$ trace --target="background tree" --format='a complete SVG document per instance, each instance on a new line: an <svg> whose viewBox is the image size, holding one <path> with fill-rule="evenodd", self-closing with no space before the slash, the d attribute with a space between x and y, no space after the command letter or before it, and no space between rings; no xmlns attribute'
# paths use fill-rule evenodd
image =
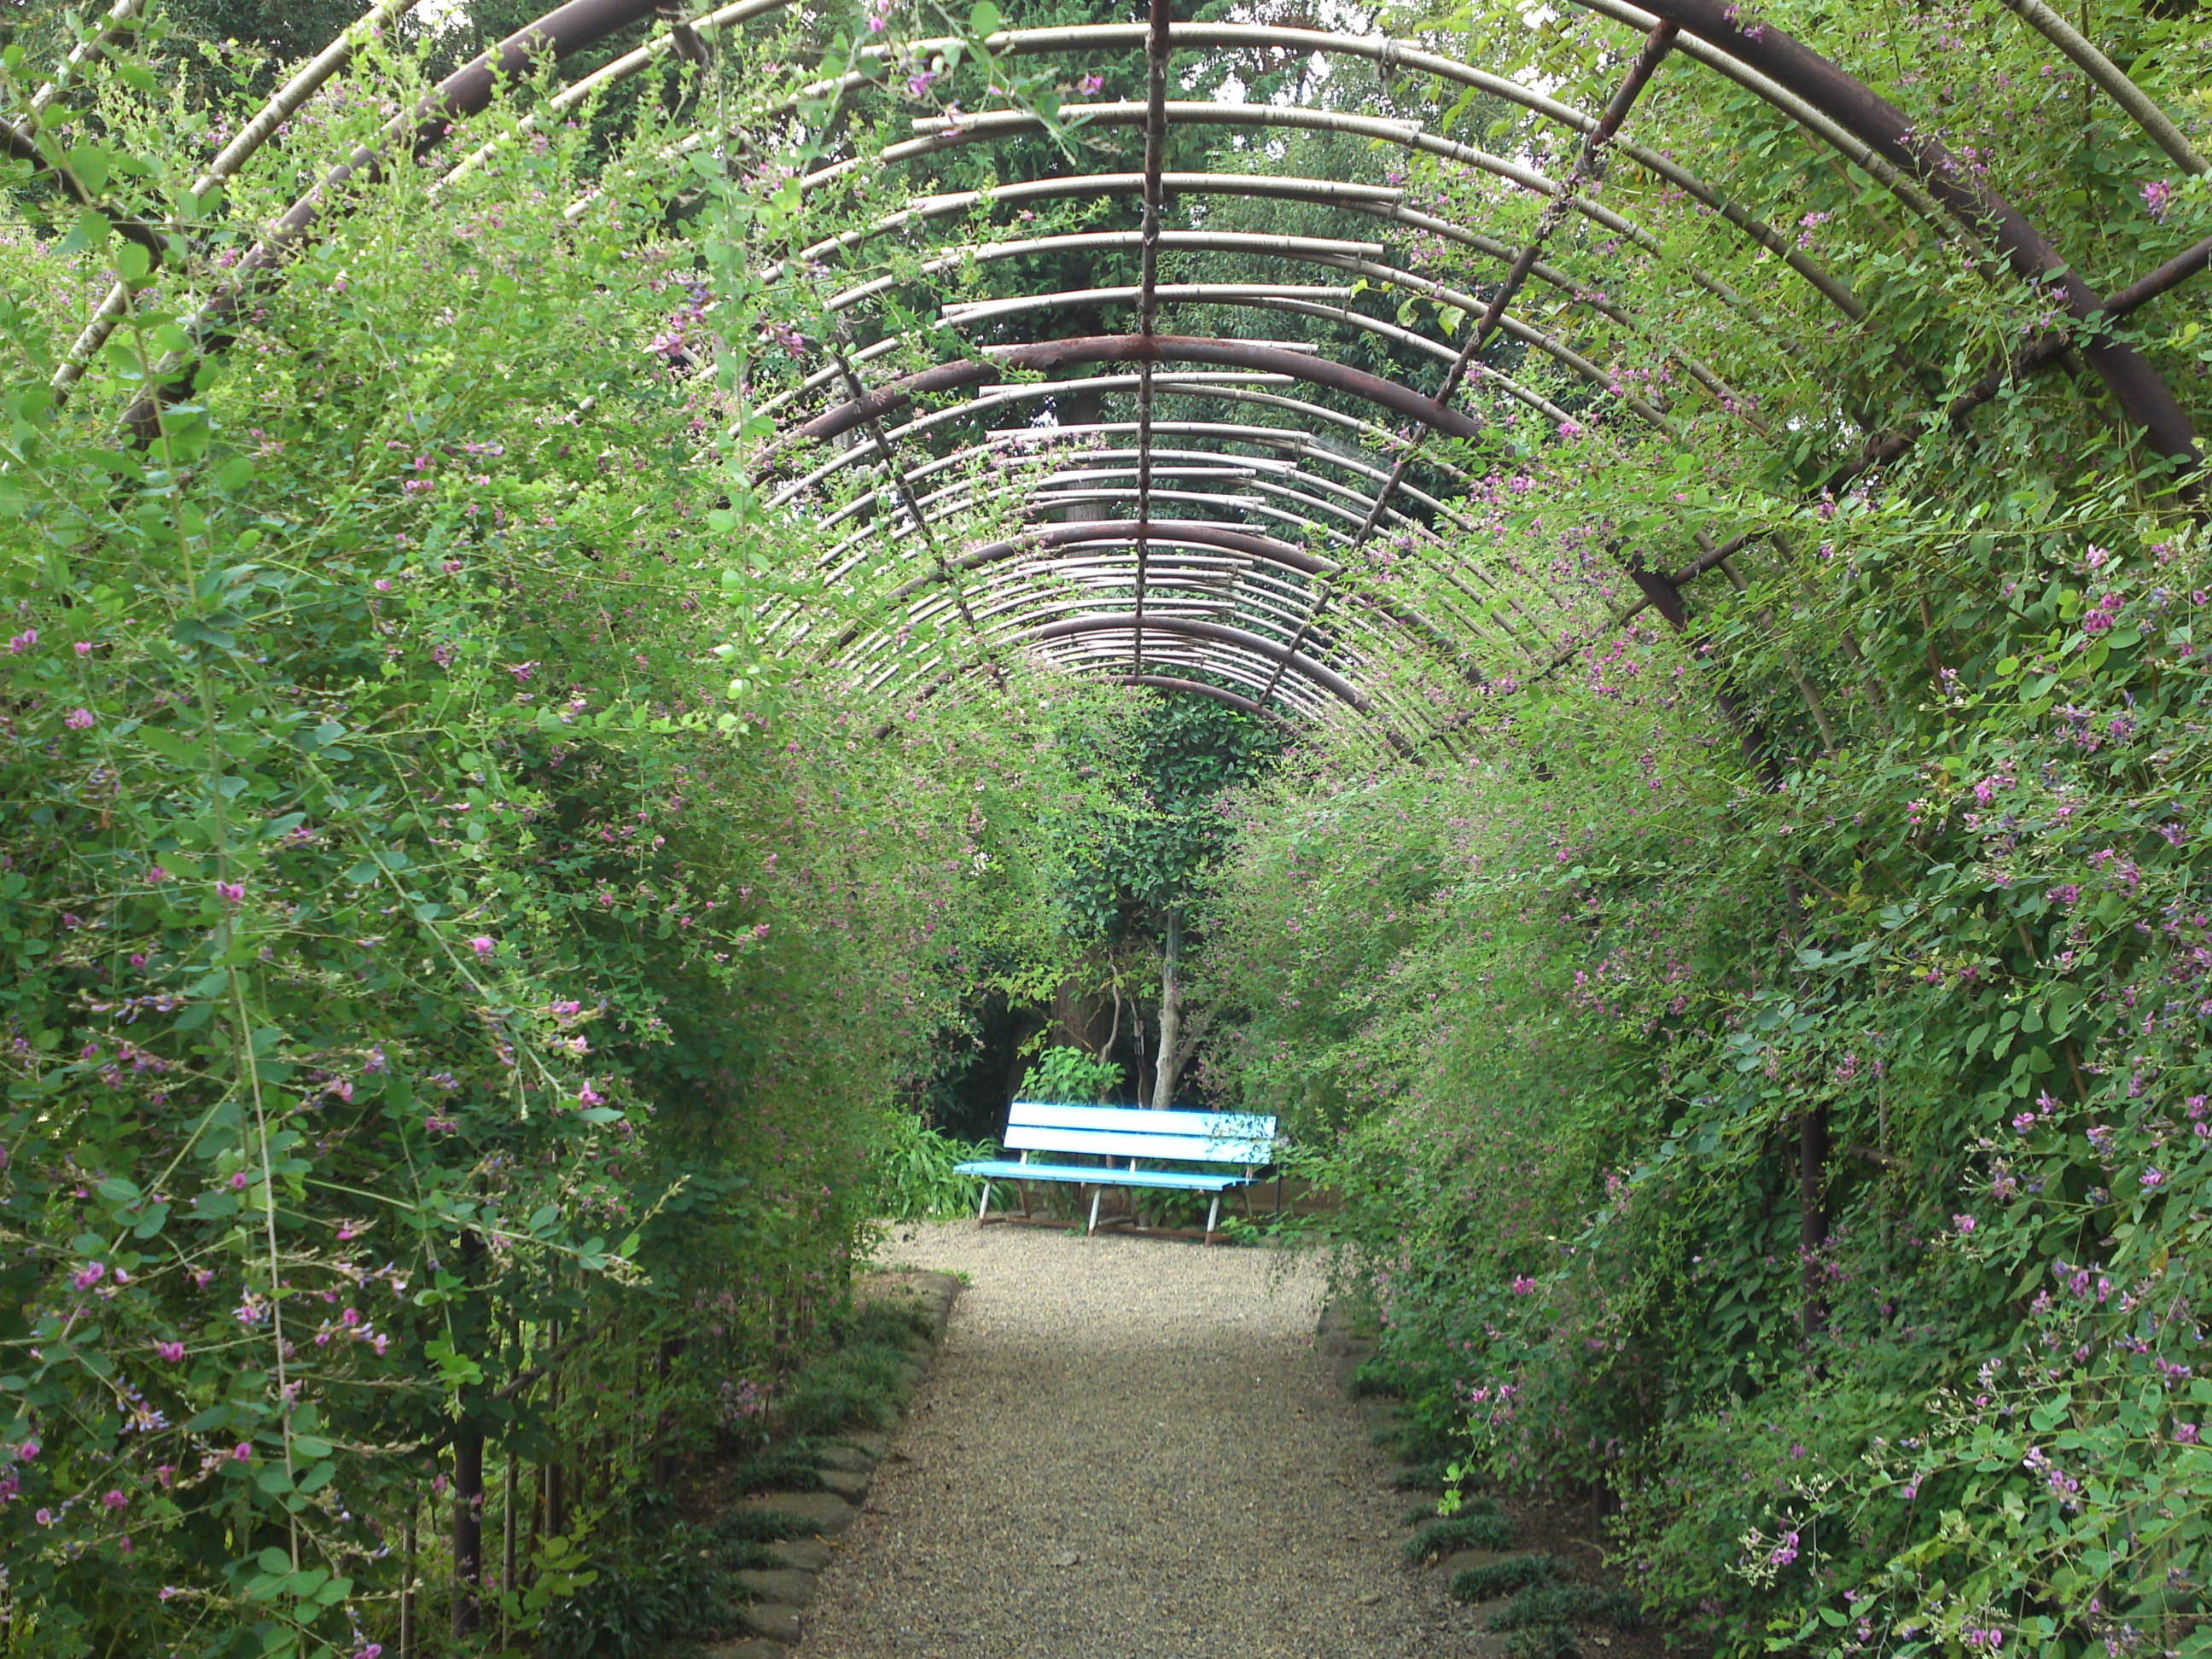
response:
<svg viewBox="0 0 2212 1659"><path fill-rule="evenodd" d="M1208 1021L1185 1007L1186 963L1196 939L1190 902L1200 883L1228 844L1231 826L1223 811L1224 792L1257 778L1281 751L1281 738L1269 725L1206 698L1143 693L1121 729L1101 739L1094 731L1069 733L1072 753L1093 746L1112 784L1106 804L1071 813L1058 829L1066 878L1062 900L1069 933L1078 940L1109 948L1139 939L1158 952L1159 969L1157 1035L1148 1089L1139 1048L1138 1085L1155 1109L1171 1105L1178 1079L1204 1037Z"/></svg>

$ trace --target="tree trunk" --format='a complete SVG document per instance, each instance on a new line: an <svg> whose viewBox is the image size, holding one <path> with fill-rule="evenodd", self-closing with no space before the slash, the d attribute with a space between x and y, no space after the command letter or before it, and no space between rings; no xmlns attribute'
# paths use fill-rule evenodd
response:
<svg viewBox="0 0 2212 1659"><path fill-rule="evenodd" d="M1179 1048L1182 1037L1182 1007L1178 975L1182 943L1182 909L1178 904L1167 908L1164 945L1158 1046L1152 1109L1164 1109L1171 1107L1181 1064Z"/></svg>

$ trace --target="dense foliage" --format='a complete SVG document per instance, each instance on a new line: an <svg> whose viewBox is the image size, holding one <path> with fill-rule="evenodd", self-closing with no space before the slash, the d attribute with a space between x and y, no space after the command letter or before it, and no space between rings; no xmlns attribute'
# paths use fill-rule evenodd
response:
<svg viewBox="0 0 2212 1659"><path fill-rule="evenodd" d="M746 1443L775 1406L780 1369L841 1294L878 1197L863 1174L984 959L1019 963L1029 829L1054 768L1019 730L915 714L890 732L837 689L782 674L749 642L769 544L722 510L714 468L689 466L714 401L646 347L686 305L680 260L622 226L660 214L651 197L580 227L562 219L590 157L572 125L431 204L418 175L357 204L140 447L118 439L115 416L180 342L185 294L148 284L66 406L46 385L104 265L144 276L143 252L76 216L0 245L7 332L4 838L0 880L8 1095L0 1125L0 1613L9 1653L354 1651L391 1640L404 1568L425 1579L417 1627L530 1629L592 1535L624 1523L625 1488L690 1450ZM117 95L75 166L147 194L183 188L190 162L148 176L162 117ZM482 1505L489 1459L503 1510L524 1507L538 1592L484 1580L468 1526L441 1545L446 1508ZM241 181L199 252L219 273L295 181L287 167ZM380 111L337 96L303 123L337 154L374 130Z"/></svg>
<svg viewBox="0 0 2212 1659"><path fill-rule="evenodd" d="M1769 112L1707 79L1668 83L1661 131L1705 123L1700 171L1777 219L1794 191L1805 246L1877 307L1862 326L1796 332L1802 379L1773 380L1754 330L1704 337L1720 376L1771 387L1758 429L1705 404L1675 407L1695 443L1593 417L1539 456L1493 459L1473 497L1503 562L1614 607L1636 596L1608 550L1667 570L1747 530L1738 592L1695 589L1686 634L1650 612L1601 630L1571 665L1475 700L1461 763L1377 774L1347 755L1249 799L1232 866L1218 882L1210 996L1237 1012L1211 1068L1224 1097L1291 1114L1346 1204L1336 1230L1389 1334L1374 1380L1402 1389L1473 1479L1600 1490L1613 1502L1619 1558L1650 1605L1732 1652L2179 1652L2205 1640L2212 1483L2203 1248L2212 1140L2203 1036L2212 927L2208 876L2206 617L2212 560L2199 514L2081 386L2025 380L1956 430L1925 416L2014 336L2020 292L1881 224L1896 204L1850 168L1777 167ZM1962 7L1863 15L1881 44L1852 66L1910 108L1941 100L1953 153L1991 158L1990 177L2060 243L2105 271L2138 270L2203 231L2203 196L2160 182L2156 155L2115 113L2062 121L2039 42ZM2203 25L2092 8L2087 16L2202 128L2180 65L2202 61ZM1859 422L1925 434L1902 461L1826 495L1839 386ZM2202 413L2198 321L2129 331ZM1710 217L1638 274L1662 283L1724 235ZM1837 51L1859 25L1785 6L1762 14ZM1573 41L1546 31L1534 49L1553 67L1577 61Z"/></svg>

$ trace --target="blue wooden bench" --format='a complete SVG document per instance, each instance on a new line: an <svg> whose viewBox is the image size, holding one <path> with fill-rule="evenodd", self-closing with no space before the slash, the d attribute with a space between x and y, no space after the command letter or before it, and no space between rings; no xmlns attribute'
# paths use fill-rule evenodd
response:
<svg viewBox="0 0 2212 1659"><path fill-rule="evenodd" d="M1273 1164L1274 1117L1019 1102L1012 1105L1004 1145L1021 1158L971 1161L957 1165L959 1173L982 1178L983 1188L977 1213L978 1225L1012 1217L989 1215L994 1184L1008 1182L1021 1187L1024 1218L1028 1212L1028 1182L1054 1182L1092 1188L1088 1233L1097 1231L1100 1200L1106 1187L1203 1192L1212 1195L1204 1237L1212 1243L1223 1194L1261 1180ZM1096 1158L1098 1163L1032 1162L1033 1152ZM1215 1166L1208 1169L1162 1168L1161 1164Z"/></svg>

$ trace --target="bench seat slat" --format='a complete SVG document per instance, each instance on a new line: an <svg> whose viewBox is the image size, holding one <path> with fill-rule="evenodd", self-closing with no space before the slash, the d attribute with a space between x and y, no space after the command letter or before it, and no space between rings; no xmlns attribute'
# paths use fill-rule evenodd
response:
<svg viewBox="0 0 2212 1659"><path fill-rule="evenodd" d="M1243 1164L1267 1164L1272 1160L1271 1141L1248 1138L1212 1139L1181 1134L1145 1133L1123 1131L1010 1126L1003 1140L1009 1149L1082 1153L1108 1157L1149 1158Z"/></svg>
<svg viewBox="0 0 2212 1659"><path fill-rule="evenodd" d="M1247 1177L1237 1173L1141 1170L1104 1167L1024 1164L1009 1160L985 1160L963 1163L956 1166L957 1174L1000 1180L1030 1180L1087 1184L1218 1191L1248 1184Z"/></svg>
<svg viewBox="0 0 2212 1659"><path fill-rule="evenodd" d="M1272 1139L1276 1130L1275 1118L1264 1115L1212 1113L1182 1110L1067 1105L1031 1101L1016 1101L1009 1109L1009 1127L1058 1127L1185 1135L1217 1139Z"/></svg>

